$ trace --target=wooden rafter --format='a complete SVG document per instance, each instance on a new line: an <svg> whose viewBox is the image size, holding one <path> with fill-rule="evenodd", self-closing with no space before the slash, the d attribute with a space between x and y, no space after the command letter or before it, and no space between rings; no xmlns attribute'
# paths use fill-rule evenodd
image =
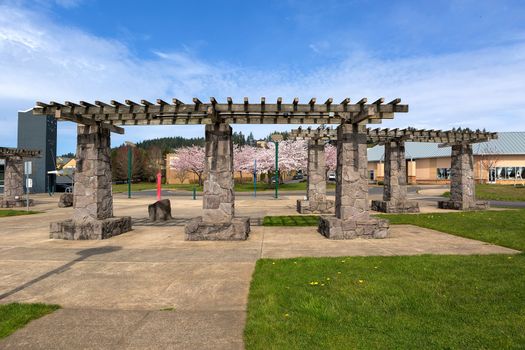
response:
<svg viewBox="0 0 525 350"><path fill-rule="evenodd" d="M139 103L129 100L123 103L113 100L109 104L96 100L93 104L82 101L78 104L70 102L63 104L53 102L47 103L37 102L36 106L32 112L36 115L56 115L58 110L62 119L73 120L80 118L85 118L110 125L142 125L177 124L209 124L218 121L234 124L307 124L380 123L382 119L392 119L395 113L408 113L408 105L401 105L399 99L385 104L382 98L369 105L366 98L354 104L350 104L350 98L345 98L340 104L334 104L332 98L327 99L324 103L318 103L314 97L307 103L300 103L299 98L294 98L292 103L284 103L281 97L274 103L269 103L266 98L262 97L259 103L250 103L246 96L241 103L234 103L231 97L227 97L227 103L220 103L212 96L209 103L203 103L199 98L193 98L192 103L186 104L175 98L170 103L159 99L154 103L144 100Z"/></svg>

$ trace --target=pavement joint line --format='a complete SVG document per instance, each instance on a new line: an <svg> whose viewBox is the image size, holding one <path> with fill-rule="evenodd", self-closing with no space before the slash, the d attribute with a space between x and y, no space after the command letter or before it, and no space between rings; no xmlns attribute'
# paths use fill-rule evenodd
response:
<svg viewBox="0 0 525 350"><path fill-rule="evenodd" d="M147 311L143 317L139 320L130 326L128 330L122 334L122 335L115 345L118 346L125 346L126 340L131 336L145 324L145 322L146 318L150 315L151 311Z"/></svg>

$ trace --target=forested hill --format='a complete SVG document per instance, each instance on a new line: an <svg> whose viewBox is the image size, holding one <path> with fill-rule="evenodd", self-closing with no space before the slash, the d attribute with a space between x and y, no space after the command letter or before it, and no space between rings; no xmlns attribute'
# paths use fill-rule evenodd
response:
<svg viewBox="0 0 525 350"><path fill-rule="evenodd" d="M187 138L179 136L174 137L166 137L146 140L135 143L139 149L147 150L152 147L159 147L163 155L171 152L179 148L194 146L204 146L204 137L191 138ZM233 143L240 146L248 145L255 146L256 140L251 132L247 137L241 132L233 132L232 139ZM288 132L279 132L275 131L265 138L267 140L271 140L271 134L278 133L283 135L283 139L287 140L289 135ZM75 158L75 153L67 153L62 155L62 157ZM113 150L124 147L123 143L122 145L114 147Z"/></svg>
<svg viewBox="0 0 525 350"><path fill-rule="evenodd" d="M196 145L197 146L204 146L204 138L187 138L178 136L176 137L166 137L146 140L136 143L137 147L143 149L147 149L154 146L158 147L162 150L163 154L170 152L174 149Z"/></svg>
<svg viewBox="0 0 525 350"><path fill-rule="evenodd" d="M162 150L163 154L168 153L176 149L195 145L196 146L204 146L204 138L186 138L179 136L175 137L166 137L154 139L146 140L136 143L137 147L143 149L147 149L154 146L158 147ZM233 143L239 145L255 145L255 140L252 133L250 133L247 138L242 132L234 132L232 136Z"/></svg>

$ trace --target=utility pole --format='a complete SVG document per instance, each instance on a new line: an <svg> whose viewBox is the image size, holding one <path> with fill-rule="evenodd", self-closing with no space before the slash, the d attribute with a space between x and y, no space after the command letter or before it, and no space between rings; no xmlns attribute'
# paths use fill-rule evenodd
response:
<svg viewBox="0 0 525 350"><path fill-rule="evenodd" d="M126 141L125 144L127 146L128 160L128 186L128 198L131 198L131 191L132 171L132 147L136 147L136 145L130 141Z"/></svg>
<svg viewBox="0 0 525 350"><path fill-rule="evenodd" d="M279 151L279 142L283 140L283 136L280 134L272 134L271 138L275 145L275 199L278 199L279 178L278 155Z"/></svg>

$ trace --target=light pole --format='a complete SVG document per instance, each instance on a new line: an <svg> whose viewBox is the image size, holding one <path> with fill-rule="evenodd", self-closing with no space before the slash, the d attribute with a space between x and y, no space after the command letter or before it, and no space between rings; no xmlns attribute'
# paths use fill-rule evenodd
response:
<svg viewBox="0 0 525 350"><path fill-rule="evenodd" d="M128 160L128 173L127 171L128 179L127 178L128 186L128 198L131 198L131 189L132 169L132 147L136 147L136 144L133 143L129 141L126 141L125 144L127 146Z"/></svg>
<svg viewBox="0 0 525 350"><path fill-rule="evenodd" d="M283 140L283 136L280 134L275 134L271 135L271 140L274 142L275 146L275 198L278 199L279 176L278 158L279 142Z"/></svg>

